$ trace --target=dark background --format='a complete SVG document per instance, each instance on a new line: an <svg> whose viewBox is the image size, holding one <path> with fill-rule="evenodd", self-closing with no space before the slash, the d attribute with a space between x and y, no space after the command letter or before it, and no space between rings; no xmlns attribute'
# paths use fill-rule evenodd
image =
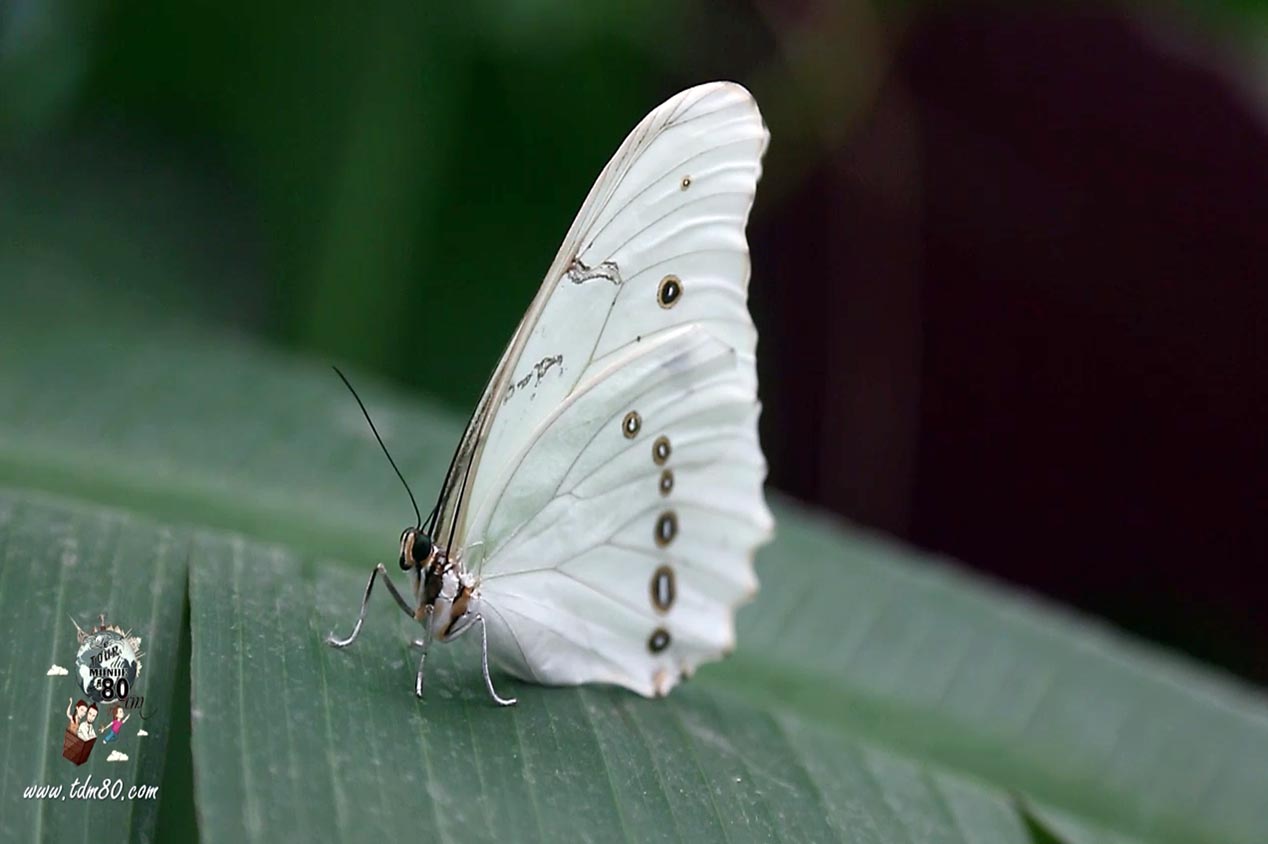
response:
<svg viewBox="0 0 1268 844"><path fill-rule="evenodd" d="M750 231L755 270L750 300L761 334L763 434L775 487L1249 676L1268 681L1268 528L1268 403L1265 280L1268 275L1268 12L1256 2L1088 3L651 2L300 3L20 2L0 7L0 199L8 208L7 249L41 237L117 286L319 355L361 366L467 410L478 393L594 177L635 121L677 89L714 78L735 78L753 90L773 132ZM135 291L138 281L109 271L124 253L172 267L171 284ZM94 235L103 213L134 221L127 243Z"/></svg>

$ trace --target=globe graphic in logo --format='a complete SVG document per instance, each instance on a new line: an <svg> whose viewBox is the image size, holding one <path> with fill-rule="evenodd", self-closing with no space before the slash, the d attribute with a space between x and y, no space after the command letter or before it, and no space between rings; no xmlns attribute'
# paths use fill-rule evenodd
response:
<svg viewBox="0 0 1268 844"><path fill-rule="evenodd" d="M124 700L136 681L139 666L138 657L131 642L122 634L110 629L105 629L87 635L79 649L76 658L77 680L86 698L98 704Z"/></svg>

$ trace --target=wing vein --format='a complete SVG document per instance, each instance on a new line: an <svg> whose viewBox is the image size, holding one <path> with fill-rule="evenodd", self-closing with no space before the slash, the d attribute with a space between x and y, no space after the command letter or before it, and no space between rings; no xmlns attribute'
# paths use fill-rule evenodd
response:
<svg viewBox="0 0 1268 844"><path fill-rule="evenodd" d="M673 166L660 172L636 193L629 197L622 206L617 209L598 231L586 234L590 241L582 252L592 248L594 241L604 233L609 225L617 220L623 210L633 204L662 180L677 170L706 155L727 149L743 143L750 143L759 139L755 137L739 139L707 148L679 161ZM607 199L603 210L606 210L606 202L610 202L616 192L615 188ZM622 175L622 181L628 175L628 171Z"/></svg>

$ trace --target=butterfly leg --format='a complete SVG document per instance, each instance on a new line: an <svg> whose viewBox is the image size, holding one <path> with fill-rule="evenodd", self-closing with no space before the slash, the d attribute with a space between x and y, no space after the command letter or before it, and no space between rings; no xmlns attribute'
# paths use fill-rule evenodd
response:
<svg viewBox="0 0 1268 844"><path fill-rule="evenodd" d="M474 617L480 623L482 634L482 669L486 687L490 695L499 706L508 706L513 705L517 702L516 698L504 699L498 696L492 683L489 671L487 629L482 615L478 614Z"/></svg>
<svg viewBox="0 0 1268 844"><path fill-rule="evenodd" d="M410 646L421 650L415 684L415 694L417 698L423 698L425 661L432 637L430 624L432 607L426 607L427 616L423 622L424 630L424 635L410 641Z"/></svg>
<svg viewBox="0 0 1268 844"><path fill-rule="evenodd" d="M482 634L482 665L483 675L487 690L494 701L501 706L508 706L513 705L517 702L516 698L505 699L499 696L493 686L489 670L487 630L482 614L477 613L463 615L453 626L446 637L446 641L451 641L469 629L478 621Z"/></svg>
<svg viewBox="0 0 1268 844"><path fill-rule="evenodd" d="M386 569L383 564L377 564L372 572L368 582L360 609L359 616L349 637L342 639L337 638L332 631L327 637L325 641L333 647L340 648L348 646L358 637L364 622L368 601L377 577L382 573L384 583L402 611L413 618L414 611L405 600L388 577Z"/></svg>
<svg viewBox="0 0 1268 844"><path fill-rule="evenodd" d="M419 661L415 685L415 693L417 698L421 699L424 695L424 670L427 653L426 642L419 640L423 649Z"/></svg>

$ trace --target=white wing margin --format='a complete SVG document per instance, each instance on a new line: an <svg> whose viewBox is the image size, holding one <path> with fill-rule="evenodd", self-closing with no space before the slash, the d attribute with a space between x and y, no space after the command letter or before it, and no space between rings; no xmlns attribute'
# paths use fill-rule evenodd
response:
<svg viewBox="0 0 1268 844"><path fill-rule="evenodd" d="M467 571L476 571L494 652L518 676L545 683L613 682L647 695L664 694L695 667L734 646L734 609L756 591L752 553L772 532L772 520L761 491L767 468L757 438L756 332L746 306L750 259L744 231L769 136L749 92L732 83L714 83L687 90L657 108L635 128L599 177L490 383L462 449L469 481L445 505L445 518L456 522L457 544Z"/></svg>
<svg viewBox="0 0 1268 844"><path fill-rule="evenodd" d="M495 654L510 671L526 679L551 684L614 682L648 696L661 695L702 662L721 656L734 646L733 609L757 591L751 559L755 548L770 535L772 521L761 494L766 467L757 438L758 403L736 350L696 325L664 333L610 358L609 367L579 387L546 423L543 433L522 456L494 506L488 562L479 586Z"/></svg>

